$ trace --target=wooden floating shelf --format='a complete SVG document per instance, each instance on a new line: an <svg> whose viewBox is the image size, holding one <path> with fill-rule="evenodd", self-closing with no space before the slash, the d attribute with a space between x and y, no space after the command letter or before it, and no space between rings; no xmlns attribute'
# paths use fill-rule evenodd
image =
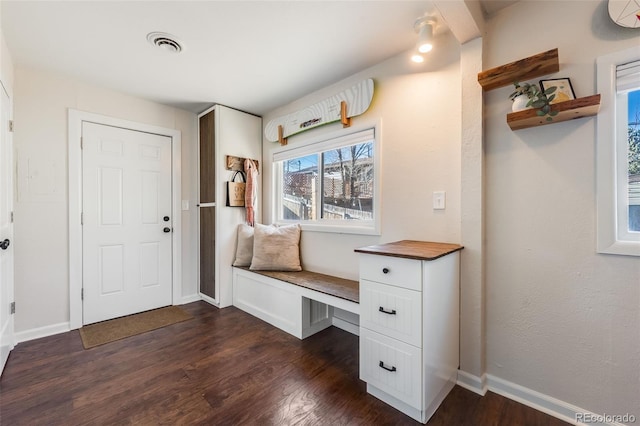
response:
<svg viewBox="0 0 640 426"><path fill-rule="evenodd" d="M532 79L538 77L554 73L559 71L559 64L558 49L556 48L551 50L491 69L478 73L478 80L484 91L490 90L510 85L516 82L520 82Z"/></svg>
<svg viewBox="0 0 640 426"><path fill-rule="evenodd" d="M479 73L478 80L484 91L490 90L539 77L559 71L559 62L558 49L556 48ZM512 130L516 130L561 122L583 117L594 116L600 111L600 94L558 103L551 106L552 111L558 111L558 115L554 116L551 121L547 121L547 116L537 116L537 109L529 109L507 114L507 122Z"/></svg>
<svg viewBox="0 0 640 426"><path fill-rule="evenodd" d="M516 130L561 122L584 117L593 116L599 113L601 94L590 96L562 102L551 105L552 111L558 111L558 115L554 116L552 121L547 121L547 116L540 116L536 115L537 109L529 109L507 114L507 123L512 130Z"/></svg>

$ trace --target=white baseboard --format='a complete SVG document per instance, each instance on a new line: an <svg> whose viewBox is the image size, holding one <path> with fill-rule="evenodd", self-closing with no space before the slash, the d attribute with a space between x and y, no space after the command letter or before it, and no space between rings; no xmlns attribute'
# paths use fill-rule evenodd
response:
<svg viewBox="0 0 640 426"><path fill-rule="evenodd" d="M43 327L17 332L14 335L15 340L16 344L19 343L58 334L63 333L70 331L70 322L65 322L63 323L55 324Z"/></svg>
<svg viewBox="0 0 640 426"><path fill-rule="evenodd" d="M333 318L332 316L332 325L357 336L359 336L359 326L355 324L351 323L340 318L338 318L334 316Z"/></svg>
<svg viewBox="0 0 640 426"><path fill-rule="evenodd" d="M200 294L198 295L200 299L208 303L217 307L220 307L218 302L217 302L212 298L202 293L198 293Z"/></svg>
<svg viewBox="0 0 640 426"><path fill-rule="evenodd" d="M63 323L55 324L47 326L14 333L14 340L16 344L19 343L66 332L71 330L69 321ZM199 294L194 294L194 295L183 297L179 303L180 305L202 300Z"/></svg>
<svg viewBox="0 0 640 426"><path fill-rule="evenodd" d="M457 386L458 385L466 389L483 396L487 393L487 378L485 373L480 377L471 374L461 370L458 370Z"/></svg>
<svg viewBox="0 0 640 426"><path fill-rule="evenodd" d="M36 339L66 332L71 330L69 322L67 322L23 331L14 333L15 344ZM184 304L202 300L199 294L193 294L195 295L188 296L181 299L179 304Z"/></svg>
<svg viewBox="0 0 640 426"><path fill-rule="evenodd" d="M581 425L585 424L592 425L602 425L623 426L623 423L613 422L599 422L590 420L606 417L594 413L566 402L541 393L507 381L491 375L487 375L488 389L503 396L565 421L572 424ZM579 422L579 418L591 418L588 423Z"/></svg>
<svg viewBox="0 0 640 426"><path fill-rule="evenodd" d="M576 413L584 413L588 411L541 393L507 381L491 375L487 375L488 389L503 396L521 403L570 423L576 424Z"/></svg>
<svg viewBox="0 0 640 426"><path fill-rule="evenodd" d="M603 417L571 404L522 386L485 373L480 377L470 374L459 369L457 384L462 387L483 396L488 390L505 397L560 419L571 424L579 425L586 424L578 421L581 415L584 418L596 419ZM624 426L620 423L614 422L609 423L605 422L593 422L589 421L588 425L601 425Z"/></svg>
<svg viewBox="0 0 640 426"><path fill-rule="evenodd" d="M186 304L202 300L202 299L198 293L189 296L185 296L179 301L178 305Z"/></svg>

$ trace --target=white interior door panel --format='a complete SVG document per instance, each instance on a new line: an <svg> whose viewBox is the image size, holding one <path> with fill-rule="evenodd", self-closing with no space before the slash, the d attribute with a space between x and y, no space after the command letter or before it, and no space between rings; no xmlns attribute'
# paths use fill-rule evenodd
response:
<svg viewBox="0 0 640 426"><path fill-rule="evenodd" d="M82 127L83 147L83 228L83 323L88 324L172 304L172 251L171 138L153 134L99 124L84 122Z"/></svg>

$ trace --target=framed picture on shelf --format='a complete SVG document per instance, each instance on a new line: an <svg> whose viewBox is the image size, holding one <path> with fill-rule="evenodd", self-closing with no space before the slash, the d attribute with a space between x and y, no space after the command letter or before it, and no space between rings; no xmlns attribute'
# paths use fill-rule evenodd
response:
<svg viewBox="0 0 640 426"><path fill-rule="evenodd" d="M569 78L559 78L557 79L548 79L540 80L540 85L542 92L554 86L557 87L556 91L552 94L555 94L555 98L550 103L553 104L570 100L577 99L574 92Z"/></svg>

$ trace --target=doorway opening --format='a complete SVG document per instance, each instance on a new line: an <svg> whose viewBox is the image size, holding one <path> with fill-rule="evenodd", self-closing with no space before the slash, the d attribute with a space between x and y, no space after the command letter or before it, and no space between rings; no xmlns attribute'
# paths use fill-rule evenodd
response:
<svg viewBox="0 0 640 426"><path fill-rule="evenodd" d="M156 230L162 234L169 227L171 264L170 272L166 268L163 273L170 273L171 279L170 287L171 297L169 304L177 304L181 296L180 286L181 278L181 185L180 173L181 155L181 136L178 130L159 127L70 109L69 114L69 329L81 328L84 322L83 285L83 198L83 126L105 126L111 129L137 132L141 134L155 135L168 140L170 153L170 208L170 213L157 211L161 221L165 221L168 216L171 226L161 226ZM153 264L159 244L146 245L149 250L142 254L147 263ZM117 244L108 247L103 251L105 261L115 262L121 255L116 256ZM146 150L149 155L155 152L152 143L143 142L137 151ZM147 175L146 183L154 187L156 172ZM149 274L147 270L148 283L154 284L157 280L154 272ZM121 279L102 275L117 284ZM114 191L108 196L113 196Z"/></svg>

